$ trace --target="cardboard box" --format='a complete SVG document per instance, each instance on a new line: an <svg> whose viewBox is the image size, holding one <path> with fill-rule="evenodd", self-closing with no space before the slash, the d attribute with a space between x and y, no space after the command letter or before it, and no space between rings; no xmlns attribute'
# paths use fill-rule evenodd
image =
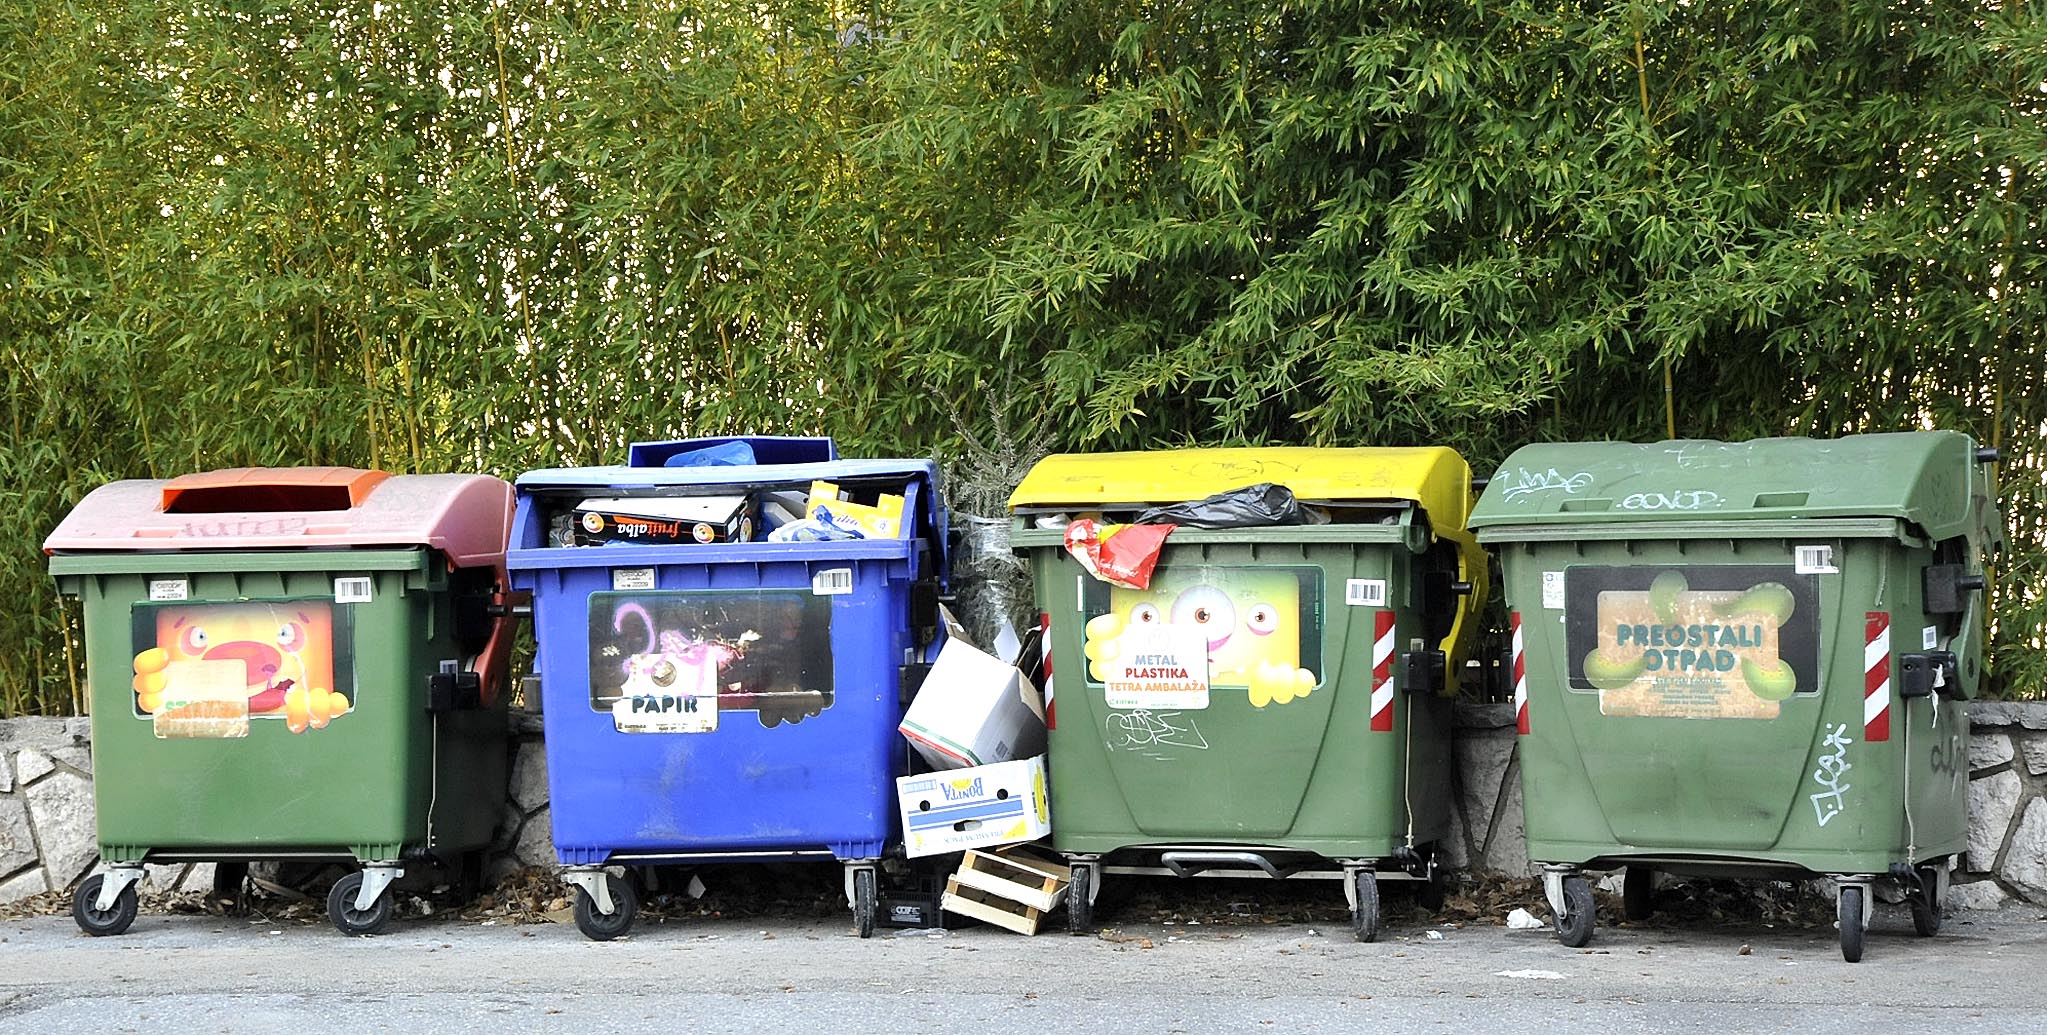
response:
<svg viewBox="0 0 2047 1035"><path fill-rule="evenodd" d="M1031 841L1047 835L1051 829L1043 757L1033 758L991 765L897 778L897 793L907 856L918 857Z"/></svg>
<svg viewBox="0 0 2047 1035"><path fill-rule="evenodd" d="M881 493L873 506L842 501L839 487L831 482L813 481L807 502L806 517L817 517L820 509L828 510L838 524L855 528L867 538L902 538L908 535L904 520L905 497L897 495Z"/></svg>
<svg viewBox="0 0 2047 1035"><path fill-rule="evenodd" d="M898 727L900 731L933 769L945 770L1003 762L1044 753L1046 742L1044 707L1040 694L1020 669L973 646L949 611L940 611L949 636Z"/></svg>
<svg viewBox="0 0 2047 1035"><path fill-rule="evenodd" d="M657 545L696 543L746 542L751 540L752 522L748 496L682 496L678 497L599 498L581 500L574 511L574 523L578 545L598 545L617 542Z"/></svg>

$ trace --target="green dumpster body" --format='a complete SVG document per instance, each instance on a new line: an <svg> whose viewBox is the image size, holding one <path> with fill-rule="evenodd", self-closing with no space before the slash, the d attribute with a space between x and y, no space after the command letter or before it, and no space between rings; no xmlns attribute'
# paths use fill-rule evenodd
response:
<svg viewBox="0 0 2047 1035"><path fill-rule="evenodd" d="M1491 481L1470 522L1500 560L1513 629L1521 773L1530 859L1602 869L1625 864L1682 872L1872 874L1955 855L1965 850L1968 720L1962 703L1982 682L1983 593L1942 588L1942 579L1981 573L1983 553L2000 541L1992 491L1964 434L1930 432L1857 436L1839 440L1772 439L1735 444L1699 441L1534 445L1515 452ZM1927 696L1906 696L1936 664L1949 651L1954 664Z"/></svg>
<svg viewBox="0 0 2047 1035"><path fill-rule="evenodd" d="M390 862L423 850L445 859L489 845L501 806L506 770L506 702L493 672L473 701L430 713L426 680L447 666L463 669L509 645L482 614L500 559L511 494L501 481L478 478L497 527L497 557L458 571L449 555L432 547L335 546L305 549L73 549L54 553L50 567L63 592L81 599L92 719L98 840L107 862L327 858ZM338 693L348 706L311 723L280 710L229 723L229 731L160 726L139 690L146 651L189 652L201 671L220 671L221 644L230 640L283 648L264 657L297 677L297 688ZM269 514L188 519L185 529L290 527L304 518ZM316 525L304 539L358 542L362 536L323 536ZM96 548L61 529L51 541ZM110 488L145 489L163 483L118 483ZM156 515L166 528L179 525L177 515Z"/></svg>
<svg viewBox="0 0 2047 1035"><path fill-rule="evenodd" d="M1048 740L1054 848L1075 856L1103 856L1126 849L1239 848L1369 863L1440 841L1449 826L1450 704L1468 612L1484 597L1484 560L1462 528L1469 469L1449 450L1333 450L1247 449L1052 457L1017 490L1013 545L1029 557L1038 607L1048 621L1053 684ZM1343 523L1171 532L1146 592L1116 589L1093 577L1065 550L1063 529L1034 527L1034 515L1090 513L1125 519L1142 505L1189 500L1261 480L1288 484L1302 501L1365 500ZM1230 599L1240 628L1213 652L1213 686L1200 709L1113 707L1086 654L1089 623L1113 612L1127 616L1148 601L1160 616L1217 589ZM1312 689L1288 699L1231 682L1232 650L1265 650L1264 661L1314 674ZM1451 679L1427 693L1407 692L1404 654L1448 649ZM1379 669L1389 690L1374 709L1375 641L1383 638L1396 657ZM1473 596L1456 596L1447 585L1477 573ZM1433 496L1440 523L1404 493ZM1263 641L1245 631L1260 618L1270 628ZM1372 603L1346 602L1368 585Z"/></svg>

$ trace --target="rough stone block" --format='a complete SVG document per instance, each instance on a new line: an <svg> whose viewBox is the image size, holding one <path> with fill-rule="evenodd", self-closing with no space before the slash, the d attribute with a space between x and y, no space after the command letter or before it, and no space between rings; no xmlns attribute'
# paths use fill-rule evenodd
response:
<svg viewBox="0 0 2047 1035"><path fill-rule="evenodd" d="M2047 800L2036 798L2028 803L2018 829L2011 838L1999 874L2007 885L2029 901L2038 904L2047 904Z"/></svg>
<svg viewBox="0 0 2047 1035"><path fill-rule="evenodd" d="M93 770L90 750L83 746L70 746L51 749L49 753L54 760L86 774L91 774Z"/></svg>
<svg viewBox="0 0 2047 1035"><path fill-rule="evenodd" d="M1470 830L1472 845L1482 854L1492 827L1492 822L1515 746L1511 734L1475 735L1454 741L1454 763L1459 770L1458 807Z"/></svg>
<svg viewBox="0 0 2047 1035"><path fill-rule="evenodd" d="M22 801L11 799L0 799L0 874L11 873L34 862L39 858L29 823L26 806Z"/></svg>
<svg viewBox="0 0 2047 1035"><path fill-rule="evenodd" d="M1968 764L1972 772L1991 768L2011 761L2014 757L2013 743L2009 735L2002 733L1973 735L1970 739L1968 750Z"/></svg>
<svg viewBox="0 0 2047 1035"><path fill-rule="evenodd" d="M523 813L514 805L508 802L502 806L500 817L493 836L493 848L504 851L513 850L516 844L517 836L524 818Z"/></svg>
<svg viewBox="0 0 2047 1035"><path fill-rule="evenodd" d="M26 748L17 753L15 761L16 776L21 784L29 784L52 771L56 768L56 764L49 754L36 748Z"/></svg>
<svg viewBox="0 0 2047 1035"><path fill-rule="evenodd" d="M557 865L558 861L551 838L551 816L549 810L543 809L525 819L517 838L513 854L525 866L552 871Z"/></svg>
<svg viewBox="0 0 2047 1035"><path fill-rule="evenodd" d="M153 865L146 868L140 887L141 893L148 894L168 893L177 890L190 864L176 864Z"/></svg>
<svg viewBox="0 0 2047 1035"><path fill-rule="evenodd" d="M2037 701L2005 702L1979 702L1970 702L1968 710L1972 726L1979 728L2017 727L2030 730L2047 730L2047 702Z"/></svg>
<svg viewBox="0 0 2047 1035"><path fill-rule="evenodd" d="M2010 900L2010 896L1992 880L1983 880L1964 884L1951 884L1945 903L1945 911L1962 910L1995 910Z"/></svg>
<svg viewBox="0 0 2047 1035"><path fill-rule="evenodd" d="M2028 772L2034 776L2047 774L2047 739L2029 738L2022 742L2023 755Z"/></svg>
<svg viewBox="0 0 2047 1035"><path fill-rule="evenodd" d="M0 752L0 794L10 793L14 789L13 764L4 752Z"/></svg>
<svg viewBox="0 0 2047 1035"><path fill-rule="evenodd" d="M510 786L510 798L523 811L529 813L546 805L549 799L549 793L544 746L541 742L533 741L520 744L512 767Z"/></svg>
<svg viewBox="0 0 2047 1035"><path fill-rule="evenodd" d="M1987 777L1970 781L1968 793L1969 823L1966 865L1969 871L1983 873L1992 871L2019 802L2022 781L2015 773L2005 771Z"/></svg>
<svg viewBox="0 0 2047 1035"><path fill-rule="evenodd" d="M1454 798L1449 807L1449 826L1447 835L1438 847L1436 859L1439 866L1455 870L1465 869L1470 864L1470 856L1467 826L1462 809Z"/></svg>
<svg viewBox="0 0 2047 1035"><path fill-rule="evenodd" d="M49 891L50 887L41 868L30 869L4 881L0 881L0 903L10 903Z"/></svg>
<svg viewBox="0 0 2047 1035"><path fill-rule="evenodd" d="M1518 876L1540 873L1540 869L1530 862L1527 847L1522 787L1518 775L1518 767L1510 765L1503 777L1503 790L1500 797L1500 807L1495 817L1492 831L1483 851L1482 864L1488 870Z"/></svg>
<svg viewBox="0 0 2047 1035"><path fill-rule="evenodd" d="M208 862L192 864L177 885L177 890L181 892L211 892L218 864Z"/></svg>
<svg viewBox="0 0 2047 1035"><path fill-rule="evenodd" d="M24 790L30 816L51 882L61 887L67 887L90 867L98 856L95 826L95 811L91 780L74 772L58 772Z"/></svg>

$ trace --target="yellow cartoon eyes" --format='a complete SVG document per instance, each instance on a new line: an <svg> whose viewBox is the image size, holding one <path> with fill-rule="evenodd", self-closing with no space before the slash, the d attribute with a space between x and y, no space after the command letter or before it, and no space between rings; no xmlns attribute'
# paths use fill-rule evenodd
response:
<svg viewBox="0 0 2047 1035"><path fill-rule="evenodd" d="M1213 587L1199 586L1186 591L1175 601L1172 614L1175 623L1191 624L1205 628L1209 650L1213 650L1226 643L1235 630L1236 620L1235 609L1227 594Z"/></svg>
<svg viewBox="0 0 2047 1035"><path fill-rule="evenodd" d="M1144 624L1154 624L1161 620L1160 610L1154 605L1147 603L1137 605L1131 609L1130 617L1133 622Z"/></svg>

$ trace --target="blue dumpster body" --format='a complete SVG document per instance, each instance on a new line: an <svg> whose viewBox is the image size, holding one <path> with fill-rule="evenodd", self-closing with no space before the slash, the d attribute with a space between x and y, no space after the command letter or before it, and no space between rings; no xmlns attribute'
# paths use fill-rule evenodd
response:
<svg viewBox="0 0 2047 1035"><path fill-rule="evenodd" d="M907 747L895 730L903 714L902 668L926 655L944 563L945 521L934 464L923 460L839 460L829 439L751 439L756 457L784 461L744 466L666 467L666 458L724 440L635 444L628 465L532 471L520 477L508 565L514 585L533 594L554 845L565 866L639 862L759 860L828 854L840 860L872 860L900 839L892 786L908 765ZM550 523L579 497L604 497L623 507L636 499L805 490L814 479L904 496L903 537L815 542L637 542L576 546L550 545Z"/></svg>

